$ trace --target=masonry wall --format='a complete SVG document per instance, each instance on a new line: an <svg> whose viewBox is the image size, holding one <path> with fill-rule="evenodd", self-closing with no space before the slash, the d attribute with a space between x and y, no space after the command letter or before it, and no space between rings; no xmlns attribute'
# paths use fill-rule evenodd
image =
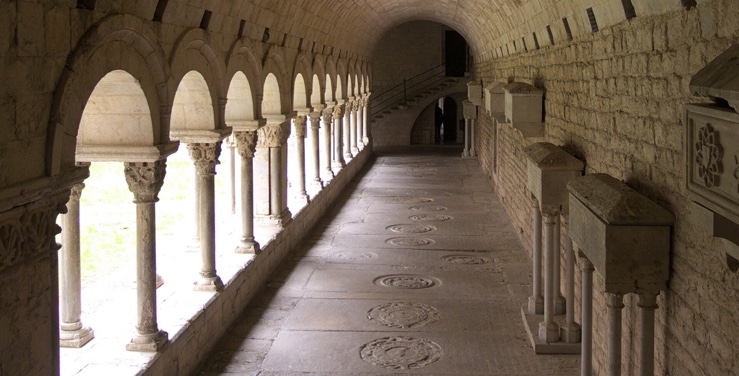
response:
<svg viewBox="0 0 739 376"><path fill-rule="evenodd" d="M739 4L732 0L703 1L693 10L680 10L657 16L637 17L592 34L582 35L570 42L555 41L555 46L476 64L475 77L487 83L501 79L527 82L545 89L546 140L559 145L586 162L586 173L608 173L625 182L675 214L677 219L672 236L672 266L668 290L659 296L656 323L656 375L739 375L739 274L728 269L723 244L701 231L685 188L683 145L685 104L704 101L689 94L689 83L692 76L707 63L739 39ZM499 125L496 139L494 121L482 112L476 147L483 167L493 178L502 200L525 244L530 247L531 232L530 203L525 183L525 159L521 148L543 139L526 139L505 124ZM632 375L638 372L637 298L625 298L623 356L623 374ZM602 280L596 275L594 315L595 328L594 343L596 374L605 374L605 301L602 294ZM496 146L499 160L496 173L492 168ZM580 278L578 269L576 276L578 292Z"/></svg>

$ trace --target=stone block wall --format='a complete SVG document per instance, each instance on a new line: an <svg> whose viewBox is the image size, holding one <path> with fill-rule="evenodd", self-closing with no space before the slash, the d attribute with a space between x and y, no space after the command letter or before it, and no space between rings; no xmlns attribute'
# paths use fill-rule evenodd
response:
<svg viewBox="0 0 739 376"><path fill-rule="evenodd" d="M586 173L608 173L628 184L675 214L677 220L673 233L671 278L666 292L659 296L656 323L656 374L685 375L739 375L739 311L736 304L739 299L739 275L728 268L722 243L701 231L684 184L683 140L685 104L705 101L690 95L689 83L693 74L739 39L739 3L731 0L702 1L692 10L681 9L655 16L639 16L591 34L578 35L572 42L563 41L545 48L477 64L474 75L486 83L503 79L527 82L546 90L545 99L546 140L559 145L586 162ZM493 120L482 112L476 147L484 169L493 177L502 200L515 226L520 229L522 241L530 248L531 234L530 202L524 179L526 162L520 149L540 139L526 139L505 124L500 124L496 143ZM634 374L638 371L637 330L638 310L635 297L625 298L623 350L623 374ZM596 291L594 310L594 345L596 374L603 374L606 359L605 340L605 299ZM497 173L490 169L494 156L492 144L497 144L499 163ZM602 281L596 276L595 291L602 290Z"/></svg>

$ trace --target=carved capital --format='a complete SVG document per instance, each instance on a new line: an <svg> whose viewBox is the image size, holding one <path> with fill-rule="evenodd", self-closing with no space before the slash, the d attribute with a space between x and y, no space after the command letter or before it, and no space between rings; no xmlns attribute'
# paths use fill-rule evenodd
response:
<svg viewBox="0 0 739 376"><path fill-rule="evenodd" d="M290 134L290 123L287 122L280 123L268 124L258 130L258 138L257 147L280 147L285 143Z"/></svg>
<svg viewBox="0 0 739 376"><path fill-rule="evenodd" d="M124 173L129 189L134 195L134 203L152 203L158 201L158 194L163 184L166 171L166 160L159 160L155 162L124 162Z"/></svg>
<svg viewBox="0 0 739 376"><path fill-rule="evenodd" d="M351 101L350 102L346 102L345 107L345 113L347 114L351 114L355 107L355 102Z"/></svg>
<svg viewBox="0 0 739 376"><path fill-rule="evenodd" d="M295 136L298 138L305 138L306 134L306 117L304 116L298 116L294 118L293 123L294 121Z"/></svg>
<svg viewBox="0 0 739 376"><path fill-rule="evenodd" d="M333 108L332 117L335 118L341 118L343 115L343 108L340 106L336 106Z"/></svg>
<svg viewBox="0 0 739 376"><path fill-rule="evenodd" d="M82 191L85 187L85 183L78 183L73 186L72 185L69 201L74 201L79 202L82 192Z"/></svg>
<svg viewBox="0 0 739 376"><path fill-rule="evenodd" d="M253 158L255 153L257 144L258 132L256 131L238 131L234 132L234 136L238 152L242 158Z"/></svg>
<svg viewBox="0 0 739 376"><path fill-rule="evenodd" d="M333 114L333 108L325 108L321 113L323 121L326 125L330 125L332 120Z"/></svg>
<svg viewBox="0 0 739 376"><path fill-rule="evenodd" d="M319 129L320 127L321 112L313 112L309 114L310 124L310 128L313 129Z"/></svg>
<svg viewBox="0 0 739 376"><path fill-rule="evenodd" d="M221 152L221 142L219 141L215 143L193 143L187 144L187 146L190 156L196 167L198 175L210 175L212 176L216 174L216 166L220 163L218 159Z"/></svg>

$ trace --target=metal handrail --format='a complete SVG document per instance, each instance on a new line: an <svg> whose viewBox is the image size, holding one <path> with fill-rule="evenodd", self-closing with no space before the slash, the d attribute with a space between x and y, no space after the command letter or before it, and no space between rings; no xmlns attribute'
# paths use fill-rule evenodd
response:
<svg viewBox="0 0 739 376"><path fill-rule="evenodd" d="M445 66L443 64L418 74L411 78L406 80L390 89L384 91L372 101L372 107L371 116L374 116L387 110L387 109L400 103L407 103L408 97L412 97L421 92L441 82L447 78ZM381 97L386 95L386 99Z"/></svg>

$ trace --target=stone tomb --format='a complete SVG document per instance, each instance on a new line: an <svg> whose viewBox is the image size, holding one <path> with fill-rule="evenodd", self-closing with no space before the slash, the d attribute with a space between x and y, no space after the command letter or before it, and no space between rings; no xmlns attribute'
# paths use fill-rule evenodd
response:
<svg viewBox="0 0 739 376"><path fill-rule="evenodd" d="M543 137L545 133L545 128L542 120L543 116L543 90L522 82L513 82L504 86L505 96L505 117L507 122L514 128L520 131L524 137Z"/></svg>

